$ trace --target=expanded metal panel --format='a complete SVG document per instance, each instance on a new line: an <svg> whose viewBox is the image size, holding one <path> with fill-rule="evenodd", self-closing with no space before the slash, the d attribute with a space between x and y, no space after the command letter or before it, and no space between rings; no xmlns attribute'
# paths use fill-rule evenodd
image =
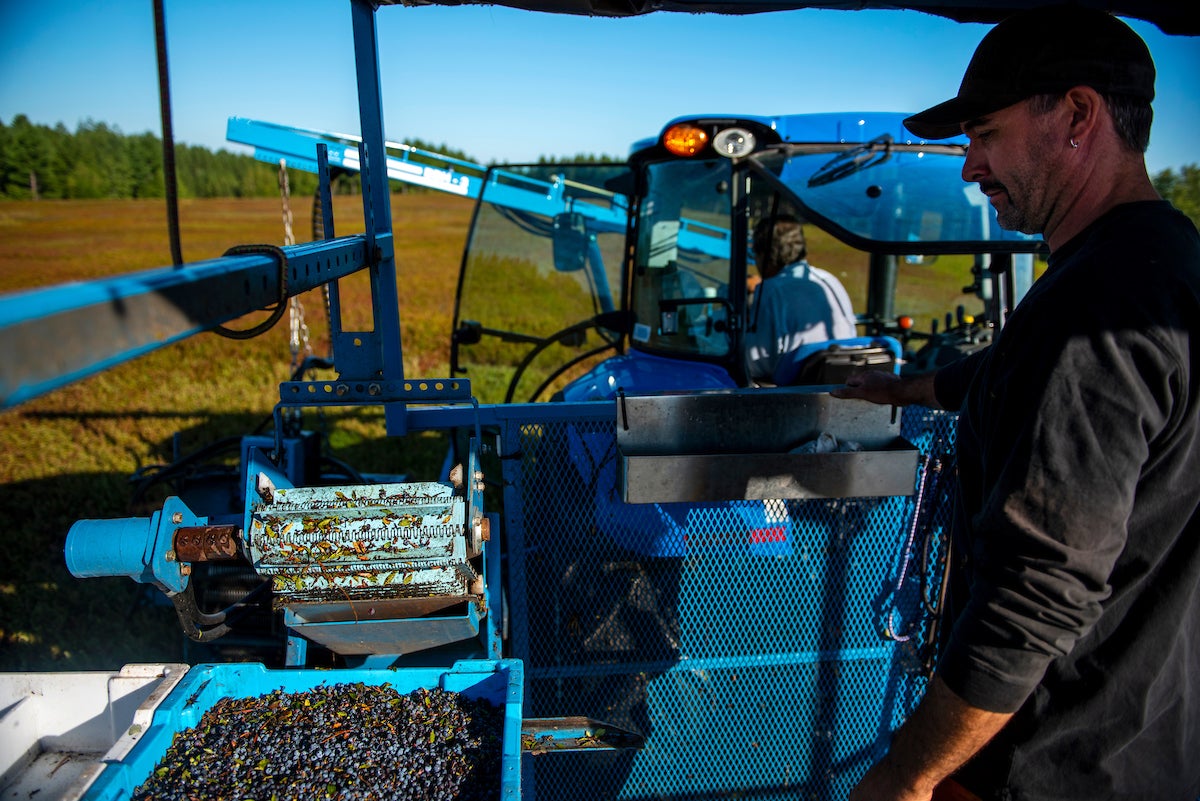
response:
<svg viewBox="0 0 1200 801"><path fill-rule="evenodd" d="M745 501L704 504L624 504L617 493L615 432L612 418L518 425L505 435L516 458L503 460L513 654L526 664L526 716L583 715L644 734L647 744L639 752L558 754L525 760L524 796L539 799L845 798L865 770L885 752L890 733L900 724L924 691L929 606L936 605L944 551L942 535L950 511L952 416L923 409L906 410L901 432L922 454L914 496L796 501Z"/></svg>

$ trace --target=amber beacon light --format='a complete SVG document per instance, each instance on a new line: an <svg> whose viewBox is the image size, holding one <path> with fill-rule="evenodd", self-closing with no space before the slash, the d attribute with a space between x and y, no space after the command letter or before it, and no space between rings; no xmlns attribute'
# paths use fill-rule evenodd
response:
<svg viewBox="0 0 1200 801"><path fill-rule="evenodd" d="M708 135L705 130L695 125L687 123L682 123L671 126L663 134L663 146L672 154L678 156L694 156L704 148L708 140Z"/></svg>

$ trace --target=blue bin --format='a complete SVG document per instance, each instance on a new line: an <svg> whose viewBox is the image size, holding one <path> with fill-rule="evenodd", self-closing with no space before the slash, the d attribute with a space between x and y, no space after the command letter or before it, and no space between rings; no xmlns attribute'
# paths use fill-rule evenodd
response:
<svg viewBox="0 0 1200 801"><path fill-rule="evenodd" d="M260 663L210 664L193 666L155 711L150 726L122 759L106 759L104 769L81 797L86 801L126 801L150 776L178 732L194 727L207 710L224 697L247 698L263 695L282 688L286 692L306 692L319 686L362 682L369 685L390 685L402 695L423 688L456 692L470 699L486 699L504 710L502 767L498 798L507 801L520 799L520 776L523 667L520 660L462 660L447 668L353 669L326 670L300 669L270 670Z"/></svg>

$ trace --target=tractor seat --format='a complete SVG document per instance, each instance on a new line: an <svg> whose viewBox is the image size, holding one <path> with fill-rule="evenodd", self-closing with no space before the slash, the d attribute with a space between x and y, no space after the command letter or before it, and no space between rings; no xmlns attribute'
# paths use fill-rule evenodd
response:
<svg viewBox="0 0 1200 801"><path fill-rule="evenodd" d="M780 359L772 376L776 386L801 385L842 384L849 375L865 369L888 370L899 374L903 350L898 340L887 336L865 336L805 344Z"/></svg>

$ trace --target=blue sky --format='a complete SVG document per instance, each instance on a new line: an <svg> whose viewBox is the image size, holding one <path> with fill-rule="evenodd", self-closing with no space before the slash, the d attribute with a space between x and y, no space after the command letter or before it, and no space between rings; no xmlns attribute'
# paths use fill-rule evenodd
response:
<svg viewBox="0 0 1200 801"><path fill-rule="evenodd" d="M385 8L378 12L382 55L386 136L393 141L413 137L461 149L480 161L533 161L542 155L625 154L632 141L655 134L668 119L685 113L779 114L809 111L912 111L943 100L955 93L962 71L987 25L959 24L915 12L807 10L740 17L660 13L620 20L531 13L494 6ZM349 5L345 0L267 0L260 2L165 0L176 141L241 151L224 140L226 118L237 115L289 125L347 132L358 132ZM74 128L83 120L109 123L125 133L160 132L152 0L84 0L47 4L0 0L0 120L22 113L36 123ZM1148 164L1153 171L1200 162L1194 133L1200 129L1200 37L1167 37L1151 24L1131 21L1156 58L1160 78Z"/></svg>

